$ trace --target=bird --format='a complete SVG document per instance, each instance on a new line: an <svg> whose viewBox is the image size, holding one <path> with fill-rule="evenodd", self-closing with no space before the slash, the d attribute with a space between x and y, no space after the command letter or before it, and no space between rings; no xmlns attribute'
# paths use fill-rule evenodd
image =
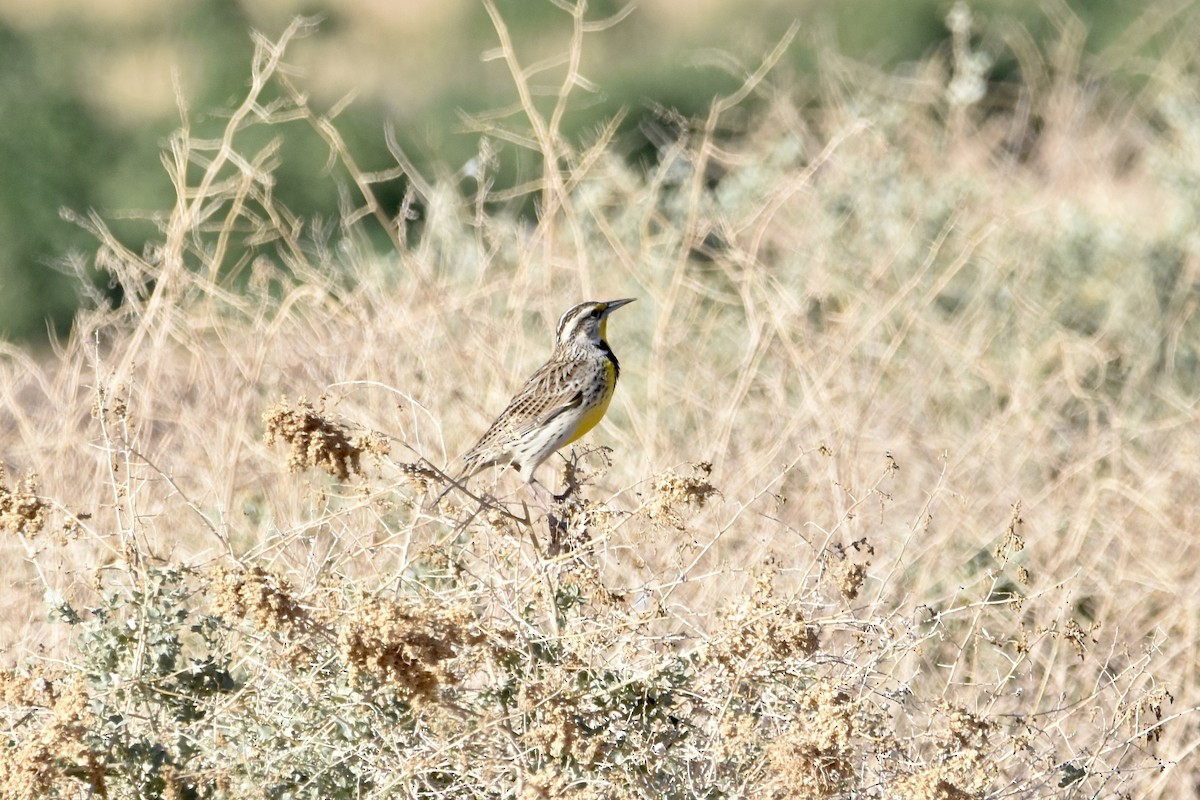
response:
<svg viewBox="0 0 1200 800"><path fill-rule="evenodd" d="M619 361L606 340L608 315L637 298L583 302L569 309L561 316L556 329L554 350L548 361L533 373L477 442L462 457L463 467L452 484L439 495L438 500L453 486L459 486L479 472L491 465L512 466L540 503L545 505L534 488L536 469L556 451L586 434L603 418L611 402L620 373Z"/></svg>

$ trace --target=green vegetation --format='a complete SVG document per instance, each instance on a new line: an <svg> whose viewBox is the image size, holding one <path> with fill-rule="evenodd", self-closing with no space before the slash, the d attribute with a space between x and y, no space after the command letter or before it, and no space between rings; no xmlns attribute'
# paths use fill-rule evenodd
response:
<svg viewBox="0 0 1200 800"><path fill-rule="evenodd" d="M257 4L224 2L175 3L0 0L0 231L0 337L43 344L50 329L65 337L79 302L88 303L91 287L119 302L121 294L92 263L89 233L59 213L101 213L136 253L156 238L152 227L138 224L137 213L152 213L171 204L171 185L154 166L163 143L185 115L196 138L217 134L224 122L211 110L223 108L244 90L250 50L246 29L281 32L292 13L313 13L313 5L290 0ZM621 112L617 151L650 158L661 109L687 118L703 116L713 99L737 89L743 70L799 15L800 34L781 61L812 86L821 56L831 50L892 70L945 46L944 0L820 0L804 4L774 0L719 2L647 4L619 25L596 33L583 54L583 72L598 79L596 92L581 96L561 127L575 143ZM489 16L477 0L444 0L438 3L346 4L326 11L318 28L288 56L317 107L331 108L351 94L356 100L338 115L338 128L365 170L393 161L382 131L388 125L412 162L428 175L457 170L476 154L494 112L517 105L517 98L498 63L479 59L497 45ZM997 58L992 77L1007 80L1016 69L1021 36L1050 42L1077 13L1090 68L1105 72L1114 64L1128 76L1142 71L1131 57L1156 58L1166 51L1162 32L1178 20L1171 5L1075 0L1064 5L990 0L973 6L990 24L982 48ZM319 174L327 152L319 140L293 130L284 139L285 156L273 173L292 210L303 217L338 218L338 200ZM507 1L498 3L528 64L553 56L570 31L569 19L552 2ZM508 153L494 166L496 183L512 188L537 175L536 162ZM389 214L401 209L405 185L376 185L376 197ZM598 19L620 11L618 2L592 0L589 13ZM88 276L86 288L74 276L82 269Z"/></svg>
<svg viewBox="0 0 1200 800"><path fill-rule="evenodd" d="M123 303L89 305L53 354L39 360L10 347L0 359L0 530L6 576L0 795L7 797L218 798L825 798L1172 797L1196 782L1196 487L1200 485L1198 266L1200 119L1193 15L1161 13L1125 50L1138 68L1092 75L1081 61L1083 29L1064 16L1043 48L1009 30L1013 76L988 86L969 14L955 9L956 45L894 74L871 73L832 52L821 57L821 104L799 105L782 62L794 30L696 120L676 119L645 160L627 159L615 123L563 135L583 81L568 57L537 79L557 89L493 123L467 176L420 169L397 146L391 168L364 167L336 123L284 68L302 23L276 41L258 38L250 83L215 135L185 126L170 139L164 164L176 198L154 216L152 246L129 241L99 215L85 222ZM564 492L553 532L508 474L485 476L433 507L445 468L549 350L556 315L581 298L638 296L608 327L623 375L606 422L539 476ZM337 199L334 221L296 213L283 180L295 135L322 141L333 162L304 187ZM500 52L519 91L531 62L518 42ZM1168 56L1148 64L1133 58L1146 36L1162 37ZM491 179L502 162L532 170L516 188ZM403 184L400 216L375 191Z"/></svg>

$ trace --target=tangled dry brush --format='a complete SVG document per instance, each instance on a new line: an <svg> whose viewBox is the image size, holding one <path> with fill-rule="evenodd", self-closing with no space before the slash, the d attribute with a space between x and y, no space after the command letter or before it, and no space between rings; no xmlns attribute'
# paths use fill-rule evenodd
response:
<svg viewBox="0 0 1200 800"><path fill-rule="evenodd" d="M473 186L420 177L397 147L395 170L359 171L329 117L314 109L281 67L288 39L260 42L249 93L217 138L180 130L165 159L179 199L144 252L131 251L95 217L99 266L124 288L124 304L82 312L70 339L38 358L7 346L0 361L0 526L5 554L2 797L826 798L1177 797L1196 789L1197 626L1200 344L1200 218L1200 113L1193 46L1180 45L1129 93L1091 90L1122 73L1080 64L1077 25L1063 18L1054 46L1037 53L1011 37L1025 80L988 89L1012 102L982 105L961 46L891 78L824 56L821 103L802 106L774 66L788 39L704 120L679 127L648 170L621 159L617 123L569 143L557 111L474 121L485 134ZM542 470L564 494L556 528L525 506L512 476L487 477L433 505L442 472L547 350L555 316L582 296L643 299L609 327L623 379L605 425ZM273 189L278 144L243 150L263 134L322 137L336 161L324 178L347 199L339 225L296 219ZM487 175L506 146L542 154L535 225L515 214ZM403 215L391 220L373 195L379 183L403 178L408 194ZM521 97L530 80L496 16L506 62ZM558 103L583 83L566 60ZM573 11L578 40L593 22Z"/></svg>

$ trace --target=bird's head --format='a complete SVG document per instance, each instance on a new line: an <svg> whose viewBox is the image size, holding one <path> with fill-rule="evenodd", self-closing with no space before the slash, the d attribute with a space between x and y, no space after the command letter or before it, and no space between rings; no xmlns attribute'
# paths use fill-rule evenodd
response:
<svg viewBox="0 0 1200 800"><path fill-rule="evenodd" d="M601 302L589 301L575 306L564 313L560 319L556 331L556 343L559 348L588 344L599 346L606 338L606 322L608 315L618 308L633 302L635 298Z"/></svg>

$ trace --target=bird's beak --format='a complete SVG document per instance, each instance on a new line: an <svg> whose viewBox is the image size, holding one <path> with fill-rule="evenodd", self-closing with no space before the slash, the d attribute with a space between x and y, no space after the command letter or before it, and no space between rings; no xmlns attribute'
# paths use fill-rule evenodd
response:
<svg viewBox="0 0 1200 800"><path fill-rule="evenodd" d="M630 303L634 302L637 298L628 298L619 300L607 301L605 303L604 317L606 317L615 310Z"/></svg>

